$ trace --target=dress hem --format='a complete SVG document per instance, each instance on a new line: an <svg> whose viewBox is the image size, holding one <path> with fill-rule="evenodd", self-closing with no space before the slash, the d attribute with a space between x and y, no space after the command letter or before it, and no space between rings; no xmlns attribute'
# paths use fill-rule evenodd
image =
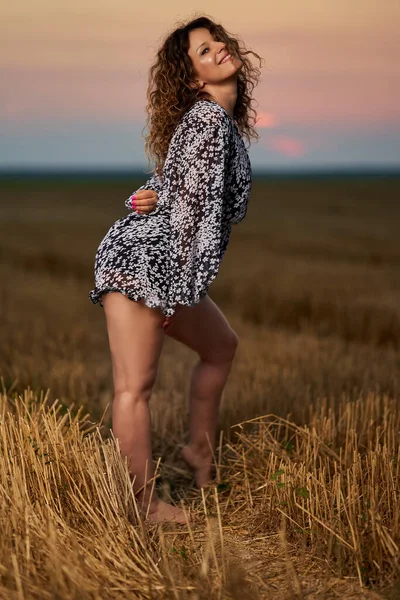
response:
<svg viewBox="0 0 400 600"><path fill-rule="evenodd" d="M100 289L96 289L89 292L89 299L94 304L99 303L101 307L104 307L101 299L102 295L111 292L120 292L130 300L135 301L143 300L146 306L153 308L159 308L165 317L173 317L178 309L169 309L165 307L165 305L149 300L150 299L139 292L126 291L127 290L113 286L109 286ZM188 303L177 303L177 306L187 306L189 307L197 305L208 293L208 289L202 291L194 302Z"/></svg>

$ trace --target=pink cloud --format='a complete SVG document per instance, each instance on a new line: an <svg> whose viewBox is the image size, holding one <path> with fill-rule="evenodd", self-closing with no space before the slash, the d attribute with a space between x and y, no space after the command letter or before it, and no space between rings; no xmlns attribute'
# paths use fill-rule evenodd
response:
<svg viewBox="0 0 400 600"><path fill-rule="evenodd" d="M289 136L281 135L277 135L272 137L266 141L267 145L281 154L285 156L292 157L297 157L305 155L305 146L301 141Z"/></svg>
<svg viewBox="0 0 400 600"><path fill-rule="evenodd" d="M258 112L257 115L257 120L256 124L257 128L272 128L277 126L279 122L277 117L271 113L267 112Z"/></svg>

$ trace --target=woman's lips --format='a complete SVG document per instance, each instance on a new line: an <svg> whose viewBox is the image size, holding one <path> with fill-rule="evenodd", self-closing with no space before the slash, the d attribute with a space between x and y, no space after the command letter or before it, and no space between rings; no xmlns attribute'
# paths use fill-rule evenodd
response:
<svg viewBox="0 0 400 600"><path fill-rule="evenodd" d="M226 62L231 59L231 55L229 54L225 56L224 59L223 58L219 64L224 64L222 63Z"/></svg>

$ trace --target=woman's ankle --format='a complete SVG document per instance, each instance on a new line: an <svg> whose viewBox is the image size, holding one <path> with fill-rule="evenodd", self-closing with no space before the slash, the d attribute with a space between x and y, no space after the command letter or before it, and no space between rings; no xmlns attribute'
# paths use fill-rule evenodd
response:
<svg viewBox="0 0 400 600"><path fill-rule="evenodd" d="M188 449L188 451L202 461L202 462L207 461L212 461L213 455L209 445L202 444L189 442L184 448Z"/></svg>
<svg viewBox="0 0 400 600"><path fill-rule="evenodd" d="M213 456L210 451L206 455L203 448L203 456L201 453L197 454L191 448L189 444L182 449L182 456L187 464L194 472L196 484L198 488L204 487L212 481L213 471Z"/></svg>
<svg viewBox="0 0 400 600"><path fill-rule="evenodd" d="M141 512L146 513L152 513L156 511L160 500L154 488L151 492L151 488L147 490L142 490L136 493L135 494L136 500L138 505Z"/></svg>

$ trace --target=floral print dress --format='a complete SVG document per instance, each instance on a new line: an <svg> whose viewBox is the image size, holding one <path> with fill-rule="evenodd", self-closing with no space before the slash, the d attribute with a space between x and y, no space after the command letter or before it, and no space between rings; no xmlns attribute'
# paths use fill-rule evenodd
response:
<svg viewBox="0 0 400 600"><path fill-rule="evenodd" d="M94 268L95 288L89 292L89 300L102 306L101 295L108 292L120 292L132 300L143 300L148 307L158 307L168 320L181 305L191 306L198 303L207 292L218 271L229 241L232 225L240 222L246 215L252 180L250 160L242 138L232 117L216 102L203 99L197 101L184 115L175 130L171 139L161 178L154 174L140 189L152 189L159 195L156 207L150 214L138 214L132 209L131 200L134 193L124 202L130 213L116 221L110 228L97 249Z"/></svg>

